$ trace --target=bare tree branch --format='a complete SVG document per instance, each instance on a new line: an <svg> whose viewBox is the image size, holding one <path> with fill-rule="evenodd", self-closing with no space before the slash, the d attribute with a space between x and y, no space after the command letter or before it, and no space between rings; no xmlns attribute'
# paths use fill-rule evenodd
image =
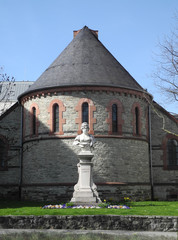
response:
<svg viewBox="0 0 178 240"><path fill-rule="evenodd" d="M153 75L156 81L156 85L165 93L166 93L175 100L178 101L178 28L175 28L171 35L167 37L161 42L159 42L159 44L160 54L156 56L156 69ZM174 18L176 19L176 23L178 23L178 15Z"/></svg>
<svg viewBox="0 0 178 240"><path fill-rule="evenodd" d="M3 73L3 67L0 67L0 115L6 110L7 106L10 101L10 97L12 93L12 89L14 85L15 79L14 77L11 77L5 73Z"/></svg>

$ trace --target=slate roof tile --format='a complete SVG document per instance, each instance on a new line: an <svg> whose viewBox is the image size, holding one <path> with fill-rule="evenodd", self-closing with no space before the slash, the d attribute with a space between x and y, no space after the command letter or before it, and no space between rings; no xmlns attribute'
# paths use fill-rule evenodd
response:
<svg viewBox="0 0 178 240"><path fill-rule="evenodd" d="M57 87L76 86L105 86L126 88L136 90L143 91L143 89L135 80L125 69L113 56L104 46L98 39L95 35L89 28L85 26L77 35L71 42L55 60L44 72L28 90L24 94L31 92L44 89Z"/></svg>

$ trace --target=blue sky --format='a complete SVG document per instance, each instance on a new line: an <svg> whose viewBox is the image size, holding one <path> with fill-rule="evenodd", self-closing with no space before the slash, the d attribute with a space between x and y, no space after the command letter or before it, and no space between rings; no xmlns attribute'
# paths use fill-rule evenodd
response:
<svg viewBox="0 0 178 240"><path fill-rule="evenodd" d="M136 80L142 87L147 89L154 97L154 100L163 106L167 111L178 113L177 107L177 103L169 100L155 87L155 81L152 77L152 73L156 64L153 60L154 54L159 52L158 41L163 39L165 35L169 35L175 24L174 16L178 7L178 0L79 0L0 0L0 65L8 75L14 76L17 81L27 80L31 81L35 81L43 72L64 49L69 44L73 37L73 30L81 29L85 25L94 30L99 30L99 39L105 46Z"/></svg>

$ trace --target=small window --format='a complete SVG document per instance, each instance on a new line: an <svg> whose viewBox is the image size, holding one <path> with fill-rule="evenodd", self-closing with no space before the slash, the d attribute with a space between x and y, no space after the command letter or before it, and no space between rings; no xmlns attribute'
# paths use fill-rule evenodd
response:
<svg viewBox="0 0 178 240"><path fill-rule="evenodd" d="M135 131L136 135L139 135L139 110L137 106L135 109Z"/></svg>
<svg viewBox="0 0 178 240"><path fill-rule="evenodd" d="M53 99L50 103L48 110L50 117L49 121L48 122L50 131L49 134L52 135L62 135L64 134L63 130L63 126L66 122L66 119L63 118L63 112L67 111L66 110L65 106L64 106L62 101L58 99Z"/></svg>
<svg viewBox="0 0 178 240"><path fill-rule="evenodd" d="M30 137L37 137L38 135L39 122L38 119L39 114L40 114L38 105L35 103L33 103L30 107Z"/></svg>
<svg viewBox="0 0 178 240"><path fill-rule="evenodd" d="M0 168L3 168L5 164L5 148L4 143L1 139L0 142Z"/></svg>
<svg viewBox="0 0 178 240"><path fill-rule="evenodd" d="M133 104L131 110L133 117L133 119L131 123L133 127L133 136L140 137L142 136L141 129L142 123L141 118L142 120L142 110L140 104L141 103L136 102L134 103Z"/></svg>
<svg viewBox="0 0 178 240"><path fill-rule="evenodd" d="M117 106L118 105L114 104L112 106L112 132L114 133L118 132L118 128L117 127L118 123L117 112Z"/></svg>
<svg viewBox="0 0 178 240"><path fill-rule="evenodd" d="M0 169L3 170L6 168L7 164L7 144L3 141L0 139Z"/></svg>
<svg viewBox="0 0 178 240"><path fill-rule="evenodd" d="M35 135L36 135L36 109L34 106L32 109L32 134Z"/></svg>
<svg viewBox="0 0 178 240"><path fill-rule="evenodd" d="M90 99L85 98L81 98L78 103L75 109L78 113L77 115L78 115L76 119L75 118L75 123L78 124L78 134L80 134L82 133L81 129L81 125L83 122L87 122L89 125L89 132L90 134L94 134L94 125L96 122L96 118L94 118L94 113L96 110L96 108L92 100Z"/></svg>
<svg viewBox="0 0 178 240"><path fill-rule="evenodd" d="M167 145L168 161L168 165L171 166L178 166L178 141L175 139L169 139Z"/></svg>
<svg viewBox="0 0 178 240"><path fill-rule="evenodd" d="M90 122L88 120L88 103L86 102L85 101L82 105L82 122L88 122L86 123Z"/></svg>
<svg viewBox="0 0 178 240"><path fill-rule="evenodd" d="M59 105L58 104L54 104L53 107L53 132L59 132Z"/></svg>
<svg viewBox="0 0 178 240"><path fill-rule="evenodd" d="M124 112L122 104L118 99L112 99L108 104L106 108L106 110L108 113L108 117L106 119L106 123L108 123L108 134L111 135L122 135L122 129L124 121L122 118L122 113Z"/></svg>

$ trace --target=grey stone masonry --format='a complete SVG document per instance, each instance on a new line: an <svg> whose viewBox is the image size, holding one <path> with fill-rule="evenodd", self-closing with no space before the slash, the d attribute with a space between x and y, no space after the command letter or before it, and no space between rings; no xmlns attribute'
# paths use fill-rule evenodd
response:
<svg viewBox="0 0 178 240"><path fill-rule="evenodd" d="M168 158L167 145L164 145L165 140L169 138L177 139L178 133L178 123L170 115L165 112L160 110L159 106L155 105L155 108L152 108L152 114L151 112L152 120L151 118L152 126L151 132L152 136L152 155L153 173L154 191L154 195L155 199L164 200L178 200L178 169L165 169L165 163L168 162Z"/></svg>
<svg viewBox="0 0 178 240"><path fill-rule="evenodd" d="M68 216L51 216L47 215L43 216L34 216L0 216L0 229L11 229L9 228L17 229L81 229L86 230L84 229L101 230L118 230L141 231L165 231L174 232L178 231L178 217L174 217L170 216L169 217L163 216L128 216L106 215L96 215Z"/></svg>
<svg viewBox="0 0 178 240"><path fill-rule="evenodd" d="M49 135L49 124L50 118L49 107L51 102L55 100L59 100L63 103L65 107L65 111L63 113L63 118L67 121L63 126L64 136L73 135L75 136L78 130L78 124L74 121L79 117L76 108L80 99L91 99L96 109L93 114L93 117L96 118L96 123L94 124L94 128L95 134L104 135L108 134L109 127L106 121L108 117L108 113L106 109L110 101L116 99L122 103L123 109L122 118L124 122L122 128L122 132L124 136L133 136L133 128L132 124L133 118L133 114L131 111L133 103L139 103L141 112L141 138L145 139L147 134L146 124L146 113L148 104L142 99L132 96L125 96L124 94L114 93L108 92L110 93L102 92L83 91L77 92L74 91L70 92L59 92L50 96L46 96L36 97L25 102L24 106L25 112L24 122L25 128L24 134L25 140L30 139L30 109L33 104L36 103L39 109L39 113L38 117L39 123L38 133L40 136Z"/></svg>
<svg viewBox="0 0 178 240"><path fill-rule="evenodd" d="M20 150L21 130L20 132L21 126L21 110L17 103L9 111L8 115L5 114L4 116L0 118L0 137L4 137L7 141L8 147L7 159L6 157L7 165L7 169L3 170L3 168L0 172L0 198L13 198L13 199L18 197L19 193L18 194L19 189L18 187L20 179Z"/></svg>
<svg viewBox="0 0 178 240"><path fill-rule="evenodd" d="M79 91L73 90L68 93L67 88L65 91L39 95L26 99L24 103L24 123L23 164L22 197L25 199L40 200L49 199L53 200L58 199L62 201L65 197L68 201L72 196L71 189L76 183L78 179L77 164L79 160L77 156L78 150L73 144L74 139L78 133L81 111L79 108L81 100L92 102L89 117L90 117L89 124L93 121L93 134L96 139L96 143L93 152L94 156L92 160L93 164L93 181L100 186L102 197L104 199L112 195L113 199L118 200L121 195L129 196L135 199L141 198L146 199L150 198L150 188L149 163L147 131L147 115L148 105L145 100L137 95L103 91ZM121 130L115 134L110 133L109 110L109 104L114 101L121 102L117 111L120 111L119 120ZM60 116L61 128L60 133L55 133L51 132L52 120L52 105L56 102L61 104L59 108L62 112ZM38 132L35 136L31 134L32 125L31 110L34 105L37 109L38 125L37 123ZM134 135L134 117L133 110L134 106L139 106L140 112L139 124L140 128L140 134ZM121 190L119 183L132 184L132 189L126 187L130 192L121 187ZM117 195L114 191L113 182L117 187ZM67 191L70 185L70 192Z"/></svg>

